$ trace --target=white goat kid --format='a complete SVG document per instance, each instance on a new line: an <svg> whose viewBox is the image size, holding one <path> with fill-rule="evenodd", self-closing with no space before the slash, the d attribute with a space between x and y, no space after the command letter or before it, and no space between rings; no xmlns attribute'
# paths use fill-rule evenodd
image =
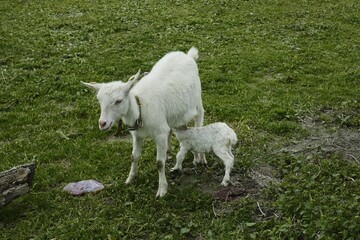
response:
<svg viewBox="0 0 360 240"><path fill-rule="evenodd" d="M155 140L157 149L156 163L159 175L159 185L156 197L161 197L166 194L168 184L165 175L165 164L169 147L171 129L185 125L194 118L195 120L195 126L202 126L204 113L201 96L201 87L197 65L195 61L198 57L198 50L193 47L186 54L182 52L171 52L167 54L155 64L151 71L140 79L140 71L135 75L126 83L119 81L107 83L82 83L85 85L96 90L101 109L101 113L99 121L99 128L104 131L110 129L116 121L122 120L124 124L130 126L133 142L132 160L130 172L125 184L132 183L137 173L138 163L141 153L144 138L149 137ZM196 159L197 162L206 161L203 154Z"/></svg>
<svg viewBox="0 0 360 240"><path fill-rule="evenodd" d="M221 184L224 186L228 186L230 179L230 173L234 163L234 157L232 153L232 148L237 142L237 138L236 134L227 124L223 123L214 123L203 127L199 127L187 128L186 126L179 128L175 129L175 134L177 138L180 142L180 150L177 154L176 159L176 164L172 171L182 170L182 163L188 151L191 151L199 153L203 153L212 151L224 162L225 168L225 175Z"/></svg>

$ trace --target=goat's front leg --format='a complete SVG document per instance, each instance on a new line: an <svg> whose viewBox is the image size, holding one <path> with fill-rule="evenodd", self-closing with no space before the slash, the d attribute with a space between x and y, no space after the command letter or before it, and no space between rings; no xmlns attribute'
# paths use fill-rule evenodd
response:
<svg viewBox="0 0 360 240"><path fill-rule="evenodd" d="M141 152L143 143L143 139L133 135L133 148L131 158L132 162L131 163L131 167L128 178L127 179L125 183L128 184L132 183L134 179L137 174L138 166L138 161L141 155Z"/></svg>
<svg viewBox="0 0 360 240"><path fill-rule="evenodd" d="M168 145L168 134L162 134L156 138L157 152L157 158L156 163L159 176L159 183L158 190L156 196L157 198L162 197L167 193L167 189L168 185L165 174L165 167L167 155Z"/></svg>

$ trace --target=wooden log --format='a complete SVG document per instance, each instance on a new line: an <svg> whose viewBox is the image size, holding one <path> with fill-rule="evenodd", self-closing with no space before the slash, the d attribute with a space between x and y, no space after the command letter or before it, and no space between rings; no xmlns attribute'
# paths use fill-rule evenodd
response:
<svg viewBox="0 0 360 240"><path fill-rule="evenodd" d="M6 171L0 172L0 207L4 206L13 200L29 192L32 184L35 173L36 163L30 163L18 166Z"/></svg>

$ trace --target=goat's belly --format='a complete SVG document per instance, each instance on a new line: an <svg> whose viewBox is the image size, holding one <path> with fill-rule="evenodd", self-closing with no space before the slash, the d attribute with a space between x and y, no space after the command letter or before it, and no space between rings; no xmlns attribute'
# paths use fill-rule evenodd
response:
<svg viewBox="0 0 360 240"><path fill-rule="evenodd" d="M207 146L192 146L191 151L199 153L207 153L211 151L211 147Z"/></svg>
<svg viewBox="0 0 360 240"><path fill-rule="evenodd" d="M184 114L168 117L168 123L170 127L170 128L174 128L183 126L187 124L192 120L194 119L197 114L197 112L194 108L194 110L185 112Z"/></svg>
<svg viewBox="0 0 360 240"><path fill-rule="evenodd" d="M180 141L182 145L183 145L188 149L191 151L199 153L206 153L211 151L211 147L213 147L209 144L205 144L207 143L198 139L181 139Z"/></svg>

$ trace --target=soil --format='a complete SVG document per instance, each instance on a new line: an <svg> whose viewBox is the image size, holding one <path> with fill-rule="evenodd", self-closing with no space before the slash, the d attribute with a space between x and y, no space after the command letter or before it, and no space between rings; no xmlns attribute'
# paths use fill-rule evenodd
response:
<svg viewBox="0 0 360 240"><path fill-rule="evenodd" d="M350 128L342 127L335 125L327 125L309 118L302 120L302 126L310 131L310 135L306 138L292 143L285 147L281 149L282 152L286 152L291 153L296 155L303 154L308 158L312 158L313 156L318 155L325 157L335 154L341 155L345 160L352 162L356 162L360 165L360 130L357 128Z"/></svg>

